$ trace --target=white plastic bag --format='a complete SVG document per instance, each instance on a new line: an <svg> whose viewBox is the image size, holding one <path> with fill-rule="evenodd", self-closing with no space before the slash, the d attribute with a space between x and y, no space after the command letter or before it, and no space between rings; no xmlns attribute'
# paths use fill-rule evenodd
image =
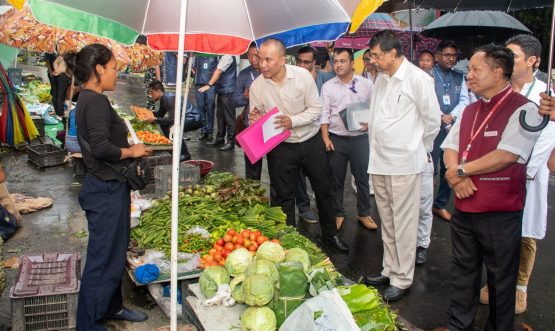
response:
<svg viewBox="0 0 555 331"><path fill-rule="evenodd" d="M334 289L323 291L317 296L307 300L290 315L286 319L279 329L281 331L296 331L300 330L307 331L360 331L349 309L335 288Z"/></svg>

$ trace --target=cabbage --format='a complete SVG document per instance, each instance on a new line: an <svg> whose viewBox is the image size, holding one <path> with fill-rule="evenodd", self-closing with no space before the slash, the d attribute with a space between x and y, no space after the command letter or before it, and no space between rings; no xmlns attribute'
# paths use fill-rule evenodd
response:
<svg viewBox="0 0 555 331"><path fill-rule="evenodd" d="M257 259L270 261L276 264L282 262L285 258L285 253L283 247L279 244L271 242L264 242L258 249L256 255Z"/></svg>
<svg viewBox="0 0 555 331"><path fill-rule="evenodd" d="M303 266L305 273L311 265L308 253L304 250L300 248L292 248L287 251L285 258L285 262L289 262L294 261L300 262L304 265Z"/></svg>
<svg viewBox="0 0 555 331"><path fill-rule="evenodd" d="M244 303L244 300L242 287L243 283L246 278L244 274L243 274L236 277L232 280L231 279L230 285L232 298L236 300L239 303Z"/></svg>
<svg viewBox="0 0 555 331"><path fill-rule="evenodd" d="M230 253L227 258L225 263L225 267L229 274L234 277L238 276L244 272L247 267L252 261L252 257L251 252L244 248L239 248Z"/></svg>
<svg viewBox="0 0 555 331"><path fill-rule="evenodd" d="M276 318L274 312L270 308L266 307L248 307L241 316L241 331L272 331L276 330Z"/></svg>
<svg viewBox="0 0 555 331"><path fill-rule="evenodd" d="M218 289L219 285L229 284L230 280L230 276L226 269L220 266L210 266L203 271L200 277L199 283L201 292L206 298L210 298L214 296Z"/></svg>
<svg viewBox="0 0 555 331"><path fill-rule="evenodd" d="M250 306L263 306L272 300L274 293L274 288L273 283L269 276L262 274L254 274L247 277L242 286L243 292L243 297L246 304Z"/></svg>
<svg viewBox="0 0 555 331"><path fill-rule="evenodd" d="M257 259L251 262L245 271L245 275L248 276L258 273L267 275L272 280L275 285L279 285L279 273L277 268L274 263L269 261Z"/></svg>

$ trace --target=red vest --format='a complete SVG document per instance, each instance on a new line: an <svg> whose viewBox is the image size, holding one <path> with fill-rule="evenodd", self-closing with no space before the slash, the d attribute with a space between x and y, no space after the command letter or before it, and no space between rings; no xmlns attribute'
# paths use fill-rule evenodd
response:
<svg viewBox="0 0 555 331"><path fill-rule="evenodd" d="M526 165L515 162L506 168L492 173L470 176L478 191L472 196L465 199L459 199L455 197L455 206L459 211L479 213L485 212L518 211L523 210L526 192ZM529 102L524 96L512 91L510 95L505 99L488 121L485 127L479 132L471 146L466 162L472 161L479 158L496 149L501 139L504 130L510 118L517 109ZM468 106L464 111L461 120L459 151L459 158L471 140L471 132L475 116L477 116L474 130L478 129L484 121L492 108L505 94L507 90L503 90L492 98L490 102L478 101Z"/></svg>

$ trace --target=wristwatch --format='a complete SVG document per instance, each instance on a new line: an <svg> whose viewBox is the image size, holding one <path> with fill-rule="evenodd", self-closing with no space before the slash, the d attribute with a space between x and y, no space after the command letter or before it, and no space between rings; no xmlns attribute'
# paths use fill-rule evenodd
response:
<svg viewBox="0 0 555 331"><path fill-rule="evenodd" d="M456 175L459 177L464 177L466 174L464 169L464 165L462 164L460 165L459 165L456 171Z"/></svg>

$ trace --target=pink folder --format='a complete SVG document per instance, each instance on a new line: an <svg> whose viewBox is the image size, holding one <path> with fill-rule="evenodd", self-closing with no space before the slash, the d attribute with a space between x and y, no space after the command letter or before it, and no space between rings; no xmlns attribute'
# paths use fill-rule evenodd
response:
<svg viewBox="0 0 555 331"><path fill-rule="evenodd" d="M252 164L256 162L272 150L279 144L289 138L291 134L290 130L285 130L281 133L271 138L264 144L262 125L268 120L270 116L278 112L278 108L274 107L258 120L240 133L236 138L236 139L240 144Z"/></svg>

